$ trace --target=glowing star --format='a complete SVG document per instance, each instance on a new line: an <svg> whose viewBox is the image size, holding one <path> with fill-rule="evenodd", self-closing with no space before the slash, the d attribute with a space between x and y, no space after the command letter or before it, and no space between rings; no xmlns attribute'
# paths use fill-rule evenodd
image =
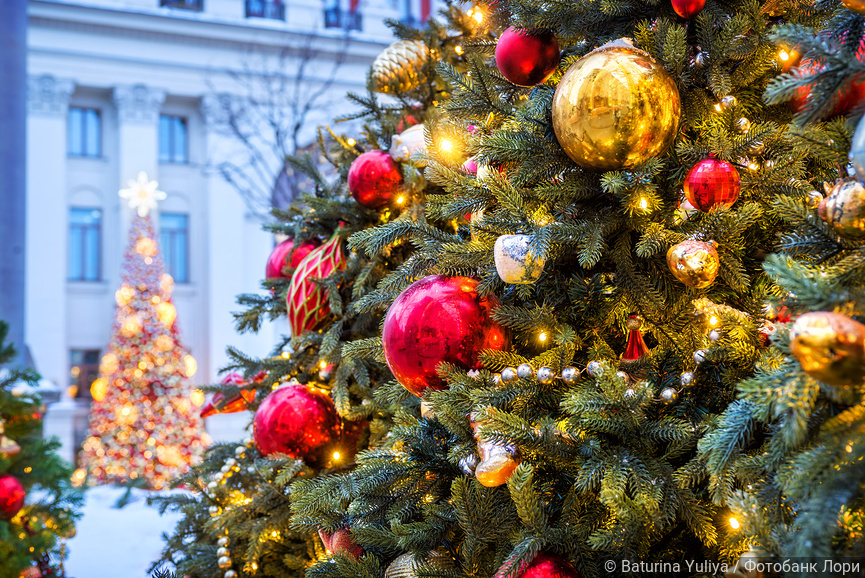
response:
<svg viewBox="0 0 865 578"><path fill-rule="evenodd" d="M155 209L158 202L166 198L166 193L157 189L158 182L149 180L145 172L139 172L137 180L129 180L126 189L119 190L119 196L127 200L130 208L136 209L139 216L144 217L148 214L151 209Z"/></svg>

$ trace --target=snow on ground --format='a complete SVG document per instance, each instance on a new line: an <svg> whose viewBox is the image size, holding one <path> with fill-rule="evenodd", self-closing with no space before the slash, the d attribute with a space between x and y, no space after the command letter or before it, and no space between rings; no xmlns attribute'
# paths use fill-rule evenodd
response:
<svg viewBox="0 0 865 578"><path fill-rule="evenodd" d="M134 489L130 500L121 510L114 507L118 500L124 495L125 489L112 486L101 486L88 489L82 517L78 522L76 536L67 542L68 556L65 564L66 574L69 578L146 578L148 568L159 556L163 547L162 532L171 532L180 518L178 514L170 512L160 516L157 508L147 506L146 499L150 495L167 493Z"/></svg>

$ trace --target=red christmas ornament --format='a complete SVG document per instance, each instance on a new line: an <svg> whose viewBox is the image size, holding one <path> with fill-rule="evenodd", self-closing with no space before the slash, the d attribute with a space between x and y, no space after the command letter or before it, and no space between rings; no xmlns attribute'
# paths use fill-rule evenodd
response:
<svg viewBox="0 0 865 578"><path fill-rule="evenodd" d="M310 252L321 244L319 240L308 240L301 243L294 251L294 240L290 238L278 244L271 253L267 261L265 277L269 279L289 278L282 271L284 267L295 269Z"/></svg>
<svg viewBox="0 0 865 578"><path fill-rule="evenodd" d="M701 12L705 5L705 0L671 0L671 3L674 10L681 18L690 18Z"/></svg>
<svg viewBox="0 0 865 578"><path fill-rule="evenodd" d="M326 290L312 280L326 278L336 270L345 268L345 261L338 230L328 242L310 252L298 266L292 277L287 295L288 318L293 337L297 337L304 332L316 328L330 313Z"/></svg>
<svg viewBox="0 0 865 578"><path fill-rule="evenodd" d="M580 578L579 572L567 561L557 556L542 551L538 553L532 561L519 576L519 578Z"/></svg>
<svg viewBox="0 0 865 578"><path fill-rule="evenodd" d="M495 54L497 66L502 75L511 82L519 86L530 87L544 82L551 76L558 66L560 58L560 49L556 38L552 31L544 29L534 29L524 30L510 27L502 34L497 43Z"/></svg>
<svg viewBox="0 0 865 578"><path fill-rule="evenodd" d="M395 192L402 186L402 177L398 165L389 154L379 150L373 150L362 154L352 162L348 174L348 184L349 190L356 201L363 206L370 208L378 208L384 206Z"/></svg>
<svg viewBox="0 0 865 578"><path fill-rule="evenodd" d="M818 118L819 119L845 114L858 105L865 96L865 78L860 77L857 81L848 86L845 91L838 90L835 107L827 114L821 113ZM789 108L796 113L801 112L810 97L812 86L804 86L797 90L796 97L788 101ZM811 60L806 60L794 67L790 68L790 72L798 77L810 76L821 71L823 67ZM856 57L861 62L865 62L865 36L860 42Z"/></svg>
<svg viewBox="0 0 865 578"><path fill-rule="evenodd" d="M695 164L687 175L684 184L684 190L687 199L693 207L701 211L706 212L715 207L728 208L732 206L738 198L740 191L740 177L735 167L729 162L713 158L707 158Z"/></svg>
<svg viewBox="0 0 865 578"><path fill-rule="evenodd" d="M478 166L475 157L471 157L465 161L465 162L462 166L463 171L469 174L477 174L478 170Z"/></svg>
<svg viewBox="0 0 865 578"><path fill-rule="evenodd" d="M222 393L215 393L212 400L204 405L199 415L203 418L220 413L236 413L248 409L250 404L254 401L256 393L255 389L249 390L244 389L228 396ZM229 373L221 382L221 384L243 386L248 385L248 382L238 373Z"/></svg>
<svg viewBox="0 0 865 578"><path fill-rule="evenodd" d="M340 420L332 400L325 392L304 385L296 384L282 387L269 394L260 405L254 416L253 428L255 444L260 453L266 456L276 453L282 453L294 458L314 462L321 458L325 448L340 438Z"/></svg>
<svg viewBox="0 0 865 578"><path fill-rule="evenodd" d="M21 572L20 578L42 578L43 574L38 566L32 566Z"/></svg>
<svg viewBox="0 0 865 578"><path fill-rule="evenodd" d="M625 352L622 357L622 361L635 361L643 358L649 353L649 349L646 344L640 329L642 322L638 315L631 314L628 319L627 326L629 330L628 340Z"/></svg>
<svg viewBox="0 0 865 578"><path fill-rule="evenodd" d="M333 553L341 553L351 557L357 560L363 553L363 548L359 546L353 537L349 529L346 528L338 530L332 534L320 528L318 532L323 544L327 550Z"/></svg>
<svg viewBox="0 0 865 578"><path fill-rule="evenodd" d="M24 504L26 493L21 483L14 477L10 475L0 475L0 517L10 519L15 516Z"/></svg>
<svg viewBox="0 0 865 578"><path fill-rule="evenodd" d="M491 312L499 303L495 296L482 297L477 291L478 281L465 277L449 277L434 274L417 281L404 290L392 304L385 318L383 333L383 346L387 364L398 381L408 390L419 397L426 388L445 389L445 382L436 374L436 368L440 362L449 362L467 370L480 368L479 354L482 349L503 350L509 349L510 337L508 330L492 319Z"/></svg>

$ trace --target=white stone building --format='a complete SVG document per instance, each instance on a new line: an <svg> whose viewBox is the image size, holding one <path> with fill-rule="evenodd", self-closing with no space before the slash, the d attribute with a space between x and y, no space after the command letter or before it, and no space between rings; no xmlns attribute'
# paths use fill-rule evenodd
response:
<svg viewBox="0 0 865 578"><path fill-rule="evenodd" d="M305 138L311 138L313 126L348 110L342 96L349 90L362 91L369 63L393 39L384 18L416 19L429 13L429 0L241 0L29 0L28 43L27 231L26 338L38 371L64 393L65 401L52 407L46 419L46 433L60 434L69 460L85 428L90 386L110 335L129 214L116 192L143 170L168 194L157 215L163 253L176 282L174 296L182 338L198 362L197 382L216 383L229 343L258 356L270 351L276 327L255 335L236 335L232 317L237 293L257 291L273 241L236 191L210 168L217 156L227 154L237 145L211 129L212 93L238 90L230 74L241 70L252 52L273 55L289 43L311 41L316 53L306 82L318 83L340 53L344 59L330 94L339 96L335 106L311 112ZM207 424L213 436L220 439L218 423Z"/></svg>

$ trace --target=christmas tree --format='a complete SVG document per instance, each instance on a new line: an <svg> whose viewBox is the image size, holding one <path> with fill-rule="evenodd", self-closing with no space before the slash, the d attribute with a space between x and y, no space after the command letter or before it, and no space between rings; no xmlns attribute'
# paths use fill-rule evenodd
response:
<svg viewBox="0 0 865 578"><path fill-rule="evenodd" d="M241 328L255 328L263 316L283 314L280 297L288 284L288 319L315 320L293 339L294 351L261 361L236 353L237 369L269 372L255 402L255 443L220 450L228 478L212 473L220 461L198 472L207 497L194 504L166 551L166 560L208 560L179 566L190 576L304 575L310 577L401 576L564 577L632 574L648 567L692 575L716 573L693 565L708 560L733 576L747 576L755 564L806 556L821 569L827 559L862 553L862 391L865 378L865 328L855 318L865 313L860 246L865 234L865 188L854 178L834 183L850 156L865 178L865 126L852 138L862 110L864 7L833 2L590 2L548 5L529 0L504 0L463 10L452 4L425 35L397 26L401 38L372 65L369 95L355 96L365 123L361 143L337 138L339 183L322 183L303 211L277 215L292 223L295 244L321 223L329 203L348 190L361 206L380 208L379 216L338 229L351 253L346 270L331 267L314 288L297 291L309 263L300 263L289 281L270 282L275 299L242 297ZM368 446L344 470L301 457L293 443L296 432L272 427L284 387L263 398L270 387L291 378L329 392L341 417L370 420ZM396 191L382 149L407 113L424 120L425 143L406 158L392 145L404 181ZM195 535L217 541L209 546L184 547ZM314 378L316 361L333 373L326 381ZM317 232L324 241L337 226L337 218ZM315 419L308 430L317 434L327 420Z"/></svg>
<svg viewBox="0 0 865 578"><path fill-rule="evenodd" d="M198 459L205 446L198 409L203 401L203 393L193 390L189 380L196 371L196 362L182 344L176 322L177 312L171 301L173 281L164 270L149 212L165 194L155 189L158 184L141 173L137 181L130 181L129 188L119 192L136 212L130 227L129 238L122 267L122 283L115 296L117 304L113 330L108 350L101 360L99 376L91 386L94 401L89 415L89 433L80 456L80 468L75 474L76 480L99 484L142 479L150 488L159 489L184 472Z"/></svg>
<svg viewBox="0 0 865 578"><path fill-rule="evenodd" d="M44 440L41 435L41 420L44 409L36 389L38 377L32 370L4 369L0 375L0 562L0 578L64 576L63 565L65 554L64 540L73 536L82 500L80 492L72 487L70 466L55 453L60 443L55 439ZM12 346L4 343L9 326L0 320L0 366L16 357Z"/></svg>

